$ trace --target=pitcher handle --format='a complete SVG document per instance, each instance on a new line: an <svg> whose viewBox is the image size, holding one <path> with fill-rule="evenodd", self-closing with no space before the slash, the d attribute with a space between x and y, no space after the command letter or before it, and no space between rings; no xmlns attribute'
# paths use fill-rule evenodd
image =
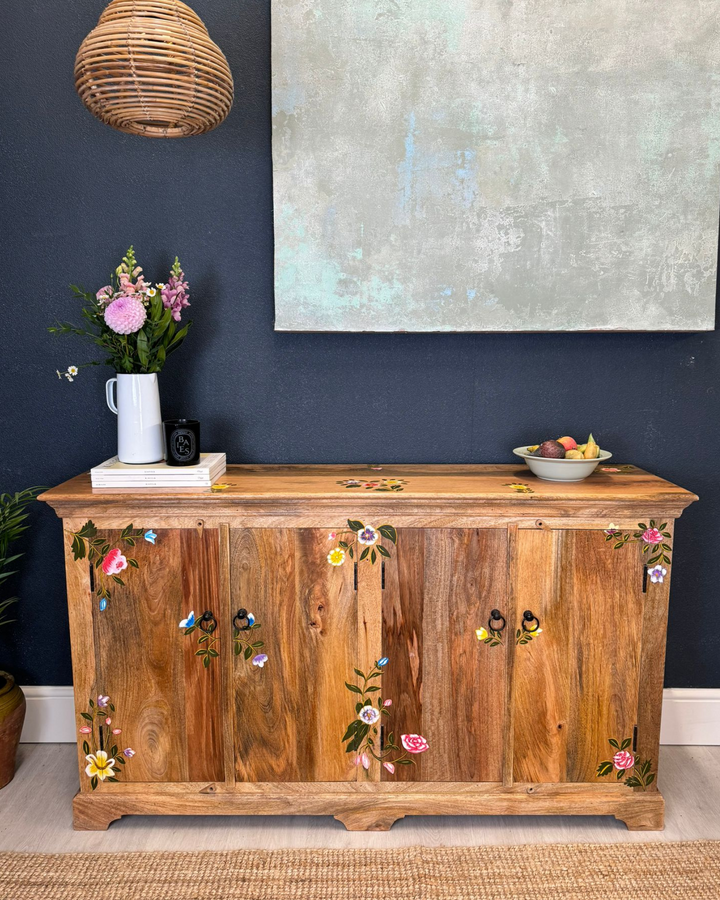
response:
<svg viewBox="0 0 720 900"><path fill-rule="evenodd" d="M117 378L112 378L107 380L106 385L106 401L109 408L114 414L118 415L118 409L113 397L113 384L117 387Z"/></svg>

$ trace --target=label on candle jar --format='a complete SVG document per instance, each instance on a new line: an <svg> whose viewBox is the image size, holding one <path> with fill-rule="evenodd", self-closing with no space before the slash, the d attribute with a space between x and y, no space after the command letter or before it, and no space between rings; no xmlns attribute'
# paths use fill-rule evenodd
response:
<svg viewBox="0 0 720 900"><path fill-rule="evenodd" d="M177 461L184 462L193 459L196 454L196 441L194 433L190 429L184 428L177 428L171 433L169 451Z"/></svg>

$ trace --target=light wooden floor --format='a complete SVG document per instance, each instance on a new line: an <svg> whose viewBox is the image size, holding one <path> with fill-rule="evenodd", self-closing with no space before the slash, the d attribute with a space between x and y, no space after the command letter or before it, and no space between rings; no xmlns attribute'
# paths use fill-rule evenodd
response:
<svg viewBox="0 0 720 900"><path fill-rule="evenodd" d="M14 781L0 792L0 850L48 852L163 850L275 849L288 847L379 848L413 845L465 845L555 842L594 842L720 839L720 747L662 747L660 765L660 786L666 800L666 827L664 832L628 832L623 824L609 817L409 817L396 823L389 833L348 833L341 824L330 817L127 817L113 823L107 832L73 832L71 821L71 800L77 789L75 748L71 745L28 744L20 747L20 766Z"/></svg>

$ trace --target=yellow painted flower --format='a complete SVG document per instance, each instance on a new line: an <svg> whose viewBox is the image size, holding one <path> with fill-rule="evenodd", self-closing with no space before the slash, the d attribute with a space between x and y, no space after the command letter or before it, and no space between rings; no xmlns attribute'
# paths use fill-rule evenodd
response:
<svg viewBox="0 0 720 900"><path fill-rule="evenodd" d="M343 564L345 560L345 551L338 547L330 551L327 557L327 561L334 566L338 566Z"/></svg>
<svg viewBox="0 0 720 900"><path fill-rule="evenodd" d="M477 639L481 641L488 637L488 631L483 627L476 629L476 635Z"/></svg>
<svg viewBox="0 0 720 900"><path fill-rule="evenodd" d="M88 764L85 770L87 777L97 777L100 781L104 781L107 777L113 777L115 773L113 767L115 764L115 758L109 758L105 750L100 750L95 754L88 754L86 757Z"/></svg>

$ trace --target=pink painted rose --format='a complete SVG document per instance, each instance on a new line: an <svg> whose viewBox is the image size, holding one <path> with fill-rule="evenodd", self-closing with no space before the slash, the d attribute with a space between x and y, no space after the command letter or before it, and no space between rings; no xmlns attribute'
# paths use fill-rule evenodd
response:
<svg viewBox="0 0 720 900"><path fill-rule="evenodd" d="M414 734L401 735L401 741L404 749L410 753L421 753L426 751L429 745L425 738L420 735Z"/></svg>
<svg viewBox="0 0 720 900"><path fill-rule="evenodd" d="M118 735L121 734L121 729L117 728L116 728L112 730L112 734L114 735Z"/></svg>
<svg viewBox="0 0 720 900"><path fill-rule="evenodd" d="M383 707L390 707L392 704L392 700L390 699L386 699L383 703Z"/></svg>
<svg viewBox="0 0 720 900"><path fill-rule="evenodd" d="M92 731L91 727L87 726L84 726L80 727L79 732L82 734L90 734Z"/></svg>
<svg viewBox="0 0 720 900"><path fill-rule="evenodd" d="M642 533L642 538L645 543L655 545L661 543L663 539L661 532L656 528L650 528Z"/></svg>
<svg viewBox="0 0 720 900"><path fill-rule="evenodd" d="M395 767L393 763L387 762L383 762L383 765L386 770L392 774L394 774L395 770Z"/></svg>
<svg viewBox="0 0 720 900"><path fill-rule="evenodd" d="M616 753L613 758L614 767L618 770L626 770L631 768L635 765L635 760L632 754L625 750L623 750Z"/></svg>
<svg viewBox="0 0 720 900"><path fill-rule="evenodd" d="M363 767L367 770L369 769L370 765L370 759L367 753L362 753L361 756L361 760Z"/></svg>
<svg viewBox="0 0 720 900"><path fill-rule="evenodd" d="M114 575L127 568L127 559L118 548L114 548L108 552L103 561L101 566L103 571L106 575Z"/></svg>

